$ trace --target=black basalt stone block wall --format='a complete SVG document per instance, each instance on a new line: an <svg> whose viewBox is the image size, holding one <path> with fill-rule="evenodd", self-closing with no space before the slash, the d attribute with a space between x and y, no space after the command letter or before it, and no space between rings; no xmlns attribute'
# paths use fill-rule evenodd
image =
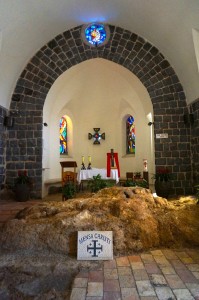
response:
<svg viewBox="0 0 199 300"><path fill-rule="evenodd" d="M0 106L0 188L2 187L5 182L5 174L6 156L6 146L7 130L5 126L4 125L4 119L7 114L7 110L4 108Z"/></svg>
<svg viewBox="0 0 199 300"><path fill-rule="evenodd" d="M194 115L193 116L194 123L190 125L191 127L191 145L192 161L192 165L193 175L194 185L199 185L199 99L198 97L190 106L190 113Z"/></svg>
<svg viewBox="0 0 199 300"><path fill-rule="evenodd" d="M93 48L84 44L81 38L81 25L59 35L39 50L26 66L18 80L13 94L10 109L15 119L15 124L13 129L9 131L9 138L7 144L7 158L6 181L12 183L18 168L24 168L28 170L29 175L34 176L35 185L34 190L37 197L41 196L42 178L42 115L43 105L49 90L55 81L60 75L71 67L85 60L96 58L103 58L124 66L138 77L148 91L154 108L154 126L155 134L160 133L168 133L168 139L155 139L155 161L156 167L167 166L174 174L173 187L172 194L184 194L192 192L192 180L190 134L190 128L185 125L183 119L183 115L188 112L185 95L181 84L173 68L157 48L152 45L141 37L131 32L115 26L110 26L111 33L109 42L105 46Z"/></svg>

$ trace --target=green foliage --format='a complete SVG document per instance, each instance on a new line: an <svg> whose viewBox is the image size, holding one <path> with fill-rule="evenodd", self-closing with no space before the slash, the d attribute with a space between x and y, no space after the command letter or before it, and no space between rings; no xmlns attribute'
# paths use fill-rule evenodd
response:
<svg viewBox="0 0 199 300"><path fill-rule="evenodd" d="M108 180L106 180L102 179L100 174L96 175L98 176L93 176L93 179L89 181L88 186L92 193L93 191L94 193L99 191L100 190L104 188L113 186L113 183Z"/></svg>
<svg viewBox="0 0 199 300"><path fill-rule="evenodd" d="M62 191L62 193L64 197L64 198L69 199L74 198L74 197L76 193L76 187L74 183L72 182L68 182L63 186Z"/></svg>
<svg viewBox="0 0 199 300"><path fill-rule="evenodd" d="M126 187L133 187L137 186L145 188L146 188L150 187L148 186L148 182L147 181L143 179L144 180L137 180L131 181L127 180L124 185Z"/></svg>

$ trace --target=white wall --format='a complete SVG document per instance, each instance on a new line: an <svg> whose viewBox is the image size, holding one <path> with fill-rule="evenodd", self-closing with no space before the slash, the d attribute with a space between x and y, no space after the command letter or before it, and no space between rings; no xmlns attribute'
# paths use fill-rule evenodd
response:
<svg viewBox="0 0 199 300"><path fill-rule="evenodd" d="M43 116L43 121L47 123L49 127L44 127L43 136L44 147L43 148L43 156L44 180L48 179L59 178L61 174L60 160L76 160L79 168L81 168L81 155L85 155L85 165L89 154L92 158L92 166L102 168L106 167L106 154L112 148L118 153L121 172L121 176L125 176L126 171L143 171L143 158L148 159L148 164L149 172L153 174L154 162L153 146L151 142L153 139L153 131L151 127L147 125L149 121L147 116L151 113L153 117L153 110L151 101L147 91L138 78L126 69L112 62L97 58L82 63L73 67L60 76L53 85L49 92L45 102ZM72 124L72 133L68 157L60 158L59 151L59 119L65 114L70 117ZM125 155L125 117L130 114L135 117L136 131L136 155ZM101 145L93 145L93 141L88 139L88 132L93 133L93 127L100 127L100 133L106 132L106 139L101 141Z"/></svg>

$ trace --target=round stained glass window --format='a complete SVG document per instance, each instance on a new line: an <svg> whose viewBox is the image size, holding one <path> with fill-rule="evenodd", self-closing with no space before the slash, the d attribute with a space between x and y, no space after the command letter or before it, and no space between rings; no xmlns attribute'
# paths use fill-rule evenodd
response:
<svg viewBox="0 0 199 300"><path fill-rule="evenodd" d="M82 27L83 31L82 34L84 42L88 45L93 46L100 46L105 44L108 40L110 35L108 26L107 26L103 24L94 23L96 24L92 24L88 25Z"/></svg>

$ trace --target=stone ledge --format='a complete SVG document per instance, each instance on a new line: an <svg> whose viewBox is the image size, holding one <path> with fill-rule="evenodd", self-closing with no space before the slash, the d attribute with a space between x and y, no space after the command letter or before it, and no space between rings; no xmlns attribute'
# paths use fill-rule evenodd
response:
<svg viewBox="0 0 199 300"><path fill-rule="evenodd" d="M62 182L61 178L56 178L54 179L49 179L44 181L45 186L46 185L57 184L61 184Z"/></svg>

